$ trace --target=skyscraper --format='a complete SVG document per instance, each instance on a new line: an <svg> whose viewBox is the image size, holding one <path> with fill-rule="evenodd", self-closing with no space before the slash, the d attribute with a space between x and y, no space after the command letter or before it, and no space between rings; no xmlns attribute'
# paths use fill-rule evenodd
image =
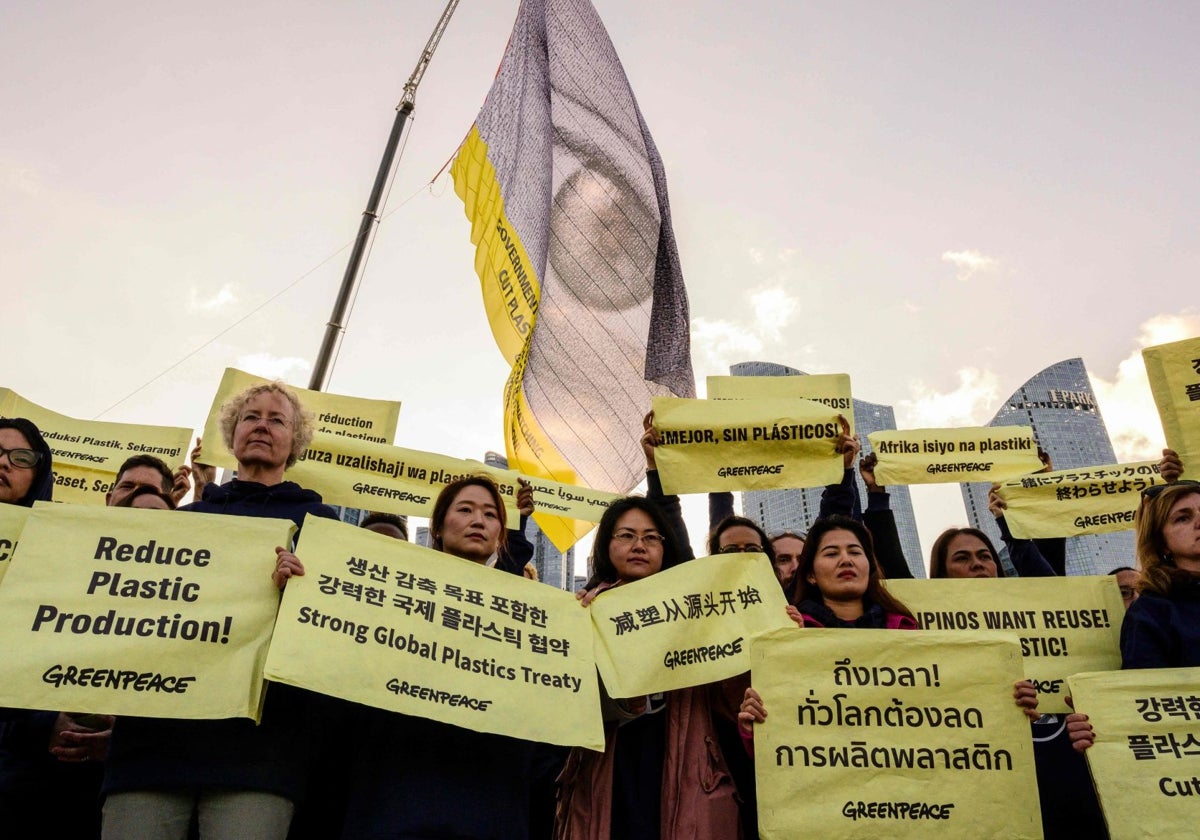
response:
<svg viewBox="0 0 1200 840"><path fill-rule="evenodd" d="M1035 375L1010 396L988 426L1031 425L1038 445L1048 453L1056 470L1116 463L1116 457L1081 358L1074 358L1057 363ZM1066 569L1068 574L1104 574L1118 566L1134 564L1134 536L1129 530L1112 533L1069 538L1067 542ZM985 531L1000 545L999 531L987 507L988 483L962 484L962 491L970 525Z"/></svg>
<svg viewBox="0 0 1200 840"><path fill-rule="evenodd" d="M748 491L743 493L743 513L759 522L768 534L784 530L808 531L818 514L823 487L767 491ZM887 487L905 558L915 577L925 578L926 573L908 486ZM853 406L856 433L861 437L864 455L871 451L866 435L876 431L897 429L893 407L854 399ZM736 376L783 376L806 375L801 371L779 364L765 362L743 362L731 366L730 373ZM865 485L856 473L860 496L865 506Z"/></svg>
<svg viewBox="0 0 1200 840"><path fill-rule="evenodd" d="M534 554L532 561L537 570L540 581L568 591L573 591L574 579L574 548L569 548L565 555L559 551L543 532L533 519L529 519L524 536L534 545ZM506 456L490 451L485 454L484 461L486 465L502 469L508 469Z"/></svg>

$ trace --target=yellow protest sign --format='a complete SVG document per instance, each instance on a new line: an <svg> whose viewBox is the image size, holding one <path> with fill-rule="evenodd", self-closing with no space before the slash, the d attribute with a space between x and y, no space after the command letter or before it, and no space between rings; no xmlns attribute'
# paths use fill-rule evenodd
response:
<svg viewBox="0 0 1200 840"><path fill-rule="evenodd" d="M509 472L486 466L478 462L366 441L318 433L304 454L288 472L288 478L321 494L326 503L428 517L442 488L466 475L487 474L497 481L511 523L515 523L518 514L515 505L517 485Z"/></svg>
<svg viewBox="0 0 1200 840"><path fill-rule="evenodd" d="M559 551L565 552L592 529L600 520L610 504L622 496L614 493L562 483L544 478L508 471L502 473L506 484L515 484L517 476L530 483L534 495L535 507L534 520ZM489 469L493 474L502 472Z"/></svg>
<svg viewBox="0 0 1200 840"><path fill-rule="evenodd" d="M810 374L782 376L707 376L707 396L710 400L727 399L798 398L820 403L840 413L854 430L853 406L850 377L846 374Z"/></svg>
<svg viewBox="0 0 1200 840"><path fill-rule="evenodd" d="M1001 483L997 492L1007 504L1005 517L1013 536L1019 539L1074 536L1112 532L1132 528L1135 512L1140 503L1141 491L1152 485L1163 483L1156 462L1140 462L1063 470L1026 476Z"/></svg>
<svg viewBox="0 0 1200 840"><path fill-rule="evenodd" d="M138 425L71 418L46 409L21 397L10 389L0 387L0 417L25 417L37 425L52 452L55 477L54 500L62 502L103 505L120 465L131 456L145 454L157 456L173 467L184 463L193 431L185 428Z"/></svg>
<svg viewBox="0 0 1200 840"><path fill-rule="evenodd" d="M400 402L362 398L292 387L304 407L313 413L315 431L320 434L385 444L393 443L400 410ZM220 410L226 401L250 387L272 381L232 368L226 368L205 422L201 444L204 463L232 469L236 467L236 461L226 447L219 426Z"/></svg>
<svg viewBox="0 0 1200 840"><path fill-rule="evenodd" d="M1065 677L1084 670L1120 669L1120 626L1124 618L1124 607L1115 578L1107 575L1039 578L888 580L887 590L910 608L923 630L964 631L972 637L981 631L1005 631L1016 637L1025 658L1025 676L1035 684L1039 694L1039 710L1045 713L1067 713Z"/></svg>
<svg viewBox="0 0 1200 840"><path fill-rule="evenodd" d="M477 461L353 439L317 434L306 452L289 472L289 478L319 493L328 503L428 517L439 493L448 484L464 476L484 474L496 481L505 504L511 528L515 527L519 514L516 505L518 476L532 482L535 501L535 518L548 523L547 533L556 544L564 543L563 551L589 531L616 495L522 475L515 471L496 468ZM574 517L589 523L581 527L573 522Z"/></svg>
<svg viewBox="0 0 1200 840"><path fill-rule="evenodd" d="M1200 460L1200 337L1146 348L1142 352L1150 386L1161 420L1167 445L1178 452L1185 465Z"/></svg>
<svg viewBox="0 0 1200 840"><path fill-rule="evenodd" d="M565 552L595 527L613 500L623 498L621 494L565 483L508 469L502 469L469 459L473 472L488 474L496 481L509 507L509 518L514 523L518 514L515 505L515 492L518 488L518 478L529 483L534 496L535 509L533 519L559 551ZM510 489L514 490L512 496L507 495Z"/></svg>
<svg viewBox="0 0 1200 840"><path fill-rule="evenodd" d="M571 594L461 559L332 521L308 519L298 549L307 573L288 582L266 666L267 678L388 710L434 719L475 730L552 743L603 749L603 735L588 613Z"/></svg>
<svg viewBox="0 0 1200 840"><path fill-rule="evenodd" d="M703 492L813 487L839 482L843 473L842 456L836 452L837 439L842 431L839 413L823 405L798 399L695 400L657 397L653 399L654 423L662 441L654 453L663 489L667 494Z"/></svg>
<svg viewBox="0 0 1200 840"><path fill-rule="evenodd" d="M2 581L9 567L27 518L31 509L18 505L0 504L0 581Z"/></svg>
<svg viewBox="0 0 1200 840"><path fill-rule="evenodd" d="M1088 716L1096 734L1094 744L1085 754L1112 840L1140 840L1144 838L1180 838L1194 836L1200 811L1200 702L1195 689L1200 680L1200 668L1172 668L1073 674L1069 681L1076 709Z"/></svg>
<svg viewBox="0 0 1200 840"><path fill-rule="evenodd" d="M276 545L288 545L294 526L286 520L38 503L31 512L21 537L20 549L0 588L0 650L0 706L172 718L258 718L262 696L262 666L279 597L271 578Z"/></svg>
<svg viewBox="0 0 1200 840"><path fill-rule="evenodd" d="M740 553L699 558L643 579L602 592L589 607L595 628L597 668L611 697L625 698L710 683L742 673L749 669L749 639L755 633L795 624L785 615L786 602L768 559L762 554Z"/></svg>
<svg viewBox="0 0 1200 840"><path fill-rule="evenodd" d="M826 839L994 838L1039 840L1043 837L1028 720L1014 703L1012 684L1021 678L1020 652L1014 642L989 633L970 638L955 634L853 629L798 629L794 627L757 636L751 646L752 681L768 714L765 722L755 726L754 744L760 835L765 840L808 836Z"/></svg>
<svg viewBox="0 0 1200 840"><path fill-rule="evenodd" d="M942 429L888 430L868 434L868 438L878 458L875 474L880 485L897 485L997 481L1042 470L1031 426L1002 426Z"/></svg>

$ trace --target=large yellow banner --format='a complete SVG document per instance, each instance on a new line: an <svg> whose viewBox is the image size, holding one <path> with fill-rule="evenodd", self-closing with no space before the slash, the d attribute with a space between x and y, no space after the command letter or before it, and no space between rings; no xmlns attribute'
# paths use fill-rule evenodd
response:
<svg viewBox="0 0 1200 840"><path fill-rule="evenodd" d="M84 420L65 416L44 408L21 397L10 389L0 387L0 417L25 417L36 424L51 448L55 477L54 500L62 502L102 505L121 464L132 455L148 454L160 457L174 468L186 460L192 429Z"/></svg>
<svg viewBox="0 0 1200 840"><path fill-rule="evenodd" d="M258 718L263 692L262 667L279 598L271 577L277 545L288 545L294 526L285 520L39 503L33 508L20 539L20 549L0 589L0 651L0 706L170 718Z"/></svg>
<svg viewBox="0 0 1200 840"><path fill-rule="evenodd" d="M1161 420L1167 445L1179 453L1185 465L1200 461L1200 337L1147 348L1142 351L1151 389Z"/></svg>
<svg viewBox="0 0 1200 840"><path fill-rule="evenodd" d="M1112 840L1194 837L1200 814L1200 700L1195 689L1200 682L1200 668L1174 668L1074 674L1069 681L1076 709L1090 718L1096 737L1086 756Z"/></svg>
<svg viewBox="0 0 1200 840"><path fill-rule="evenodd" d="M879 460L874 471L880 485L899 485L996 481L1035 472L1042 469L1031 427L1020 426L887 430L869 434L868 439Z"/></svg>
<svg viewBox="0 0 1200 840"><path fill-rule="evenodd" d="M811 374L807 375L772 376L707 376L707 396L709 400L724 399L799 398L823 404L841 414L854 430L853 404L850 377L846 374Z"/></svg>
<svg viewBox="0 0 1200 840"><path fill-rule="evenodd" d="M924 630L963 631L973 637L981 631L1006 631L1018 640L1024 658L1025 676L1035 684L1039 694L1039 710L1045 713L1063 713L1071 711L1065 701L1067 676L1081 671L1120 669L1120 627L1124 617L1124 607L1115 578L1107 575L1042 578L888 580L886 588L911 610Z"/></svg>
<svg viewBox="0 0 1200 840"><path fill-rule="evenodd" d="M288 471L288 478L321 494L326 503L428 517L442 488L464 476L486 474L497 481L511 523L515 523L517 486L514 474L473 461L366 441L317 433L303 457Z"/></svg>
<svg viewBox="0 0 1200 840"><path fill-rule="evenodd" d="M304 407L313 413L315 431L320 434L388 445L394 441L400 408L399 402L340 395L292 387ZM233 368L226 368L212 403L205 424L202 439L203 462L231 469L236 467L236 462L224 443L219 426L220 411L225 402L253 385L265 384L271 381Z"/></svg>
<svg viewBox="0 0 1200 840"><path fill-rule="evenodd" d="M291 579L285 591L266 668L267 678L388 710L438 720L474 730L551 743L603 749L603 735L588 613L571 594L441 553L328 520L307 520L298 550L305 564L306 575Z"/></svg>
<svg viewBox="0 0 1200 840"><path fill-rule="evenodd" d="M790 840L800 836L836 840L927 838L1041 840L1041 822L1028 720L1014 703L1012 685L1021 678L1020 652L1016 643L989 633L970 638L950 633L794 628L756 636L751 647L752 683L763 699L768 719L755 727L754 743L760 835L765 840Z"/></svg>
<svg viewBox="0 0 1200 840"><path fill-rule="evenodd" d="M544 478L508 471L506 483L515 483L518 476L530 483L535 502L534 520L559 551L564 553L580 539L592 530L612 502L621 495L563 483Z"/></svg>
<svg viewBox="0 0 1200 840"><path fill-rule="evenodd" d="M714 682L749 670L750 637L756 633L785 626L796 626L786 614L786 602L766 555L741 553L696 559L648 578L600 593L589 607L595 628L597 665L609 695L620 699Z"/></svg>
<svg viewBox="0 0 1200 840"><path fill-rule="evenodd" d="M843 475L842 456L836 452L837 439L842 432L840 413L818 403L797 399L694 400L656 397L653 401L654 423L661 440L655 454L662 487L667 494L724 491L816 487L838 482Z"/></svg>
<svg viewBox="0 0 1200 840"><path fill-rule="evenodd" d="M997 492L1007 504L1005 517L1013 536L1019 539L1074 536L1112 532L1133 528L1135 512L1141 500L1141 491L1153 485L1163 483L1155 461L1090 467L1030 475L1001 483Z"/></svg>
<svg viewBox="0 0 1200 840"><path fill-rule="evenodd" d="M506 501L511 527L515 528L519 513L515 506L519 479L529 483L534 496L535 508L533 519L559 551L564 553L595 527L612 501L622 497L618 494L564 483L541 477L489 466L482 462L467 460L474 472L488 474L496 481Z"/></svg>
<svg viewBox="0 0 1200 840"><path fill-rule="evenodd" d="M0 504L0 581L1 583L17 549L19 539L31 509L22 506L6 504Z"/></svg>
<svg viewBox="0 0 1200 840"><path fill-rule="evenodd" d="M289 470L288 478L320 493L328 503L428 517L439 493L448 484L464 476L486 474L495 480L504 499L511 527L515 527L519 513L516 507L519 477L531 481L535 502L535 517L555 544L565 551L598 522L616 494L576 487L545 479L524 476L515 471L492 467L477 461L317 433L304 456Z"/></svg>

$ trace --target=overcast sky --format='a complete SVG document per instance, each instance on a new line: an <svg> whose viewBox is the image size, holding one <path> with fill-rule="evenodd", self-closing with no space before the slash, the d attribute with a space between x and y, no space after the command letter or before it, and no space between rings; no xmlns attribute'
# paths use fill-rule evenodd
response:
<svg viewBox="0 0 1200 840"><path fill-rule="evenodd" d="M1009 393L1046 365L1080 355L1088 366L1120 460L1154 457L1163 440L1140 360L1140 347L1200 334L1194 289L1200 270L1200 61L1200 7L1193 3L841 3L596 0L664 160L690 304L697 381L750 358L779 362L813 372L847 372L860 398L895 405L901 428L986 423ZM444 4L439 0L60 2L6 5L0 34L0 260L4 286L4 385L59 413L117 421L200 426L225 366L306 383L402 88ZM332 391L403 401L397 445L470 458L501 447L501 392L507 371L486 327L462 204L442 169L473 122L501 57L516 12L517 0L463 0L418 93L416 114L332 383ZM924 546L942 527L966 521L957 486L914 491ZM688 507L695 543L704 526L701 504Z"/></svg>

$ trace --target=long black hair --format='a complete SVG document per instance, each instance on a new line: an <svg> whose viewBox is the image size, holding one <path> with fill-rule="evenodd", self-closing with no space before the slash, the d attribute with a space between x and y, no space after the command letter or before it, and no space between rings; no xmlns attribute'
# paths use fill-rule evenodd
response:
<svg viewBox="0 0 1200 840"><path fill-rule="evenodd" d="M982 542L991 554L996 568L997 577L1005 577L1004 568L999 555L990 538L984 531L971 527L962 527L958 528L950 528L942 532L935 541L931 550L931 559L929 575L930 579L940 579L948 577L947 570L949 555L949 547L952 540L963 535L973 537Z"/></svg>
<svg viewBox="0 0 1200 840"><path fill-rule="evenodd" d="M619 577L609 554L609 548L617 522L622 515L631 510L641 510L650 517L663 540L663 555L661 569L665 570L681 562L679 547L672 542L674 534L664 514L655 502L643 496L626 496L613 501L604 514L598 526L589 563L592 572L584 588L589 590L601 583L615 583Z"/></svg>
<svg viewBox="0 0 1200 840"><path fill-rule="evenodd" d="M443 551L442 531L448 513L461 491L470 486L479 486L489 493L496 507L500 526L496 550L503 550L507 544L507 513L499 488L493 479L485 474L464 476L446 485L438 495L429 522L431 545L435 550Z"/></svg>
<svg viewBox="0 0 1200 840"><path fill-rule="evenodd" d="M869 563L869 573L867 587L863 597L864 605L874 603L883 608L885 612L903 615L915 620L910 610L886 590L881 583L883 576L877 562L872 538L868 529L859 521L840 515L835 515L818 519L812 526L805 541L794 581L795 590L792 603L798 606L805 600L824 602L824 597L817 585L807 579L813 574L815 562L824 536L832 531L843 530L855 535L862 547Z"/></svg>
<svg viewBox="0 0 1200 840"><path fill-rule="evenodd" d="M0 418L0 428L11 428L23 435L29 443L29 447L39 453L40 457L34 469L34 476L28 492L16 504L32 508L34 501L50 501L52 498L53 484L52 452L36 425L26 418Z"/></svg>

